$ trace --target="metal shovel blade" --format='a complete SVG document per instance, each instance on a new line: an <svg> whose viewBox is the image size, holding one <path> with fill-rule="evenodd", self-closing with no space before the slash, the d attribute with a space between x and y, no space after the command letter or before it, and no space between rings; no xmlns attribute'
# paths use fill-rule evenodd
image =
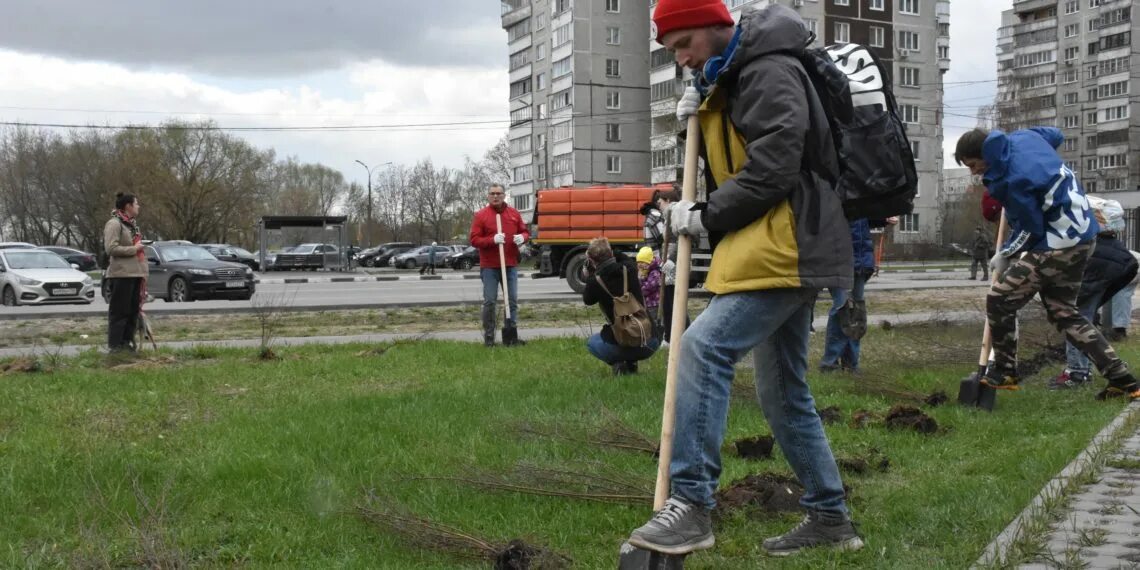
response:
<svg viewBox="0 0 1140 570"><path fill-rule="evenodd" d="M518 344L518 334L517 327L511 326L505 326L501 329L502 341L504 346L512 346Z"/></svg>
<svg viewBox="0 0 1140 570"><path fill-rule="evenodd" d="M632 545L627 542L623 542L620 550L619 563L619 570L676 570L684 568L684 560L686 555L671 555L639 548Z"/></svg>
<svg viewBox="0 0 1140 570"><path fill-rule="evenodd" d="M993 411L996 401L996 390L981 383L980 380L984 374L985 370L985 366L980 366L978 370L960 381L958 397L958 403L961 405L981 408L987 411Z"/></svg>

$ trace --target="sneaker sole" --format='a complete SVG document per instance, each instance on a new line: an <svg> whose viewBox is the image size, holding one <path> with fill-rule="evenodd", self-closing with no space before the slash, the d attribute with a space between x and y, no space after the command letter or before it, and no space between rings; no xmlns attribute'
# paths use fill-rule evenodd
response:
<svg viewBox="0 0 1140 570"><path fill-rule="evenodd" d="M994 385L984 381L979 383L982 385L995 390L1019 391L1021 389L1019 385Z"/></svg>
<svg viewBox="0 0 1140 570"><path fill-rule="evenodd" d="M828 548L832 550L853 552L864 548L864 543L859 536L835 544L806 547L789 551L774 551L764 550L769 555L775 557L786 557L814 548Z"/></svg>
<svg viewBox="0 0 1140 570"><path fill-rule="evenodd" d="M684 555L698 550L702 550L712 548L715 543L715 539L714 535L710 535L706 538L694 543L690 543L674 546L664 546L650 543L643 540L636 536L631 535L627 542L631 545L643 549L670 555Z"/></svg>

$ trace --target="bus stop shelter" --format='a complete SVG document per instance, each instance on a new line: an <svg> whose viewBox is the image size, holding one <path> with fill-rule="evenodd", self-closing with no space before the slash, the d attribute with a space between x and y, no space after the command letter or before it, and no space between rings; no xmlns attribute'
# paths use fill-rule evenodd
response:
<svg viewBox="0 0 1140 570"><path fill-rule="evenodd" d="M348 269L346 225L347 216L273 216L262 216L258 223L259 245L258 255L261 268L267 268L266 258L269 251L311 243L332 245L336 247L336 255L325 256L323 268L329 270L344 271Z"/></svg>

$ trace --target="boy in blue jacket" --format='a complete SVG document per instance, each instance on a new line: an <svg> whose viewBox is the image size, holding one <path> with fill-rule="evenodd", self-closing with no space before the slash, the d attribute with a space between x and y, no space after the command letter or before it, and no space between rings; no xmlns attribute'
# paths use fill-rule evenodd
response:
<svg viewBox="0 0 1140 570"><path fill-rule="evenodd" d="M976 129L965 134L957 142L955 157L958 164L968 166L973 174L981 174L989 192L1004 208L1010 232L1007 240L989 262L991 269L999 276L987 297L987 316L993 341L994 358L981 381L996 389L1017 390L1019 380L1016 370L1017 333L1016 312L1039 293L1050 321L1072 344L1090 357L1108 382L1108 387L1097 395L1098 399L1123 396L1140 400L1140 387L1128 368L1101 334L1075 307L1085 267L1095 243L1098 225L1075 174L1065 165L1056 151L1065 138L1058 128L1036 127L1009 133Z"/></svg>

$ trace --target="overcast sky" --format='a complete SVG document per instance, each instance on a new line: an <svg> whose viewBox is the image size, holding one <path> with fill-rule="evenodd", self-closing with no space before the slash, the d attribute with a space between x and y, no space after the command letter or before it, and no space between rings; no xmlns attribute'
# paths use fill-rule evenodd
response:
<svg viewBox="0 0 1140 570"><path fill-rule="evenodd" d="M226 127L379 126L364 132L303 132L239 133L254 144L342 170L350 180L365 181L364 170L353 161L410 163L428 156L445 165L460 165L464 155L479 156L504 133L507 114L506 33L499 27L499 6L488 0L436 0L432 2L381 0L128 0L39 0L5 3L0 36L0 120L60 124L156 124L168 118L209 118ZM951 69L946 76L946 146L976 122L953 114L976 116L978 106L992 99L995 83L963 85L954 82L995 79L995 31L1010 0L951 0ZM415 125L393 130L390 125Z"/></svg>

